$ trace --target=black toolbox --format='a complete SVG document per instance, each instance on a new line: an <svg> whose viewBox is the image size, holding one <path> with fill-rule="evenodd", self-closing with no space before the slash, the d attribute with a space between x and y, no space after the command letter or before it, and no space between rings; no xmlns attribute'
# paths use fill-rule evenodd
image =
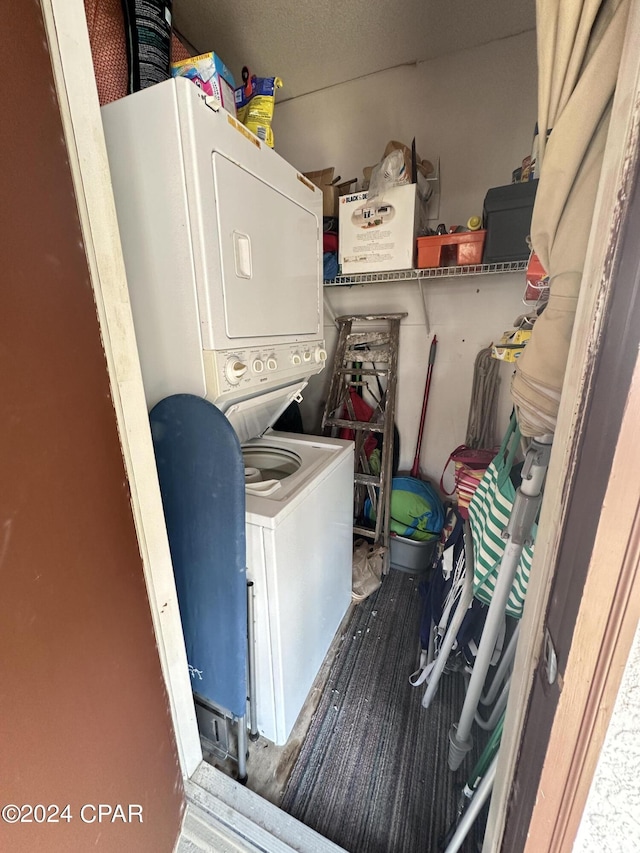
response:
<svg viewBox="0 0 640 853"><path fill-rule="evenodd" d="M538 184L538 179L489 189L485 197L483 215L486 234L483 257L483 263L488 264L525 260L529 259L530 251L527 241L530 231L533 208Z"/></svg>

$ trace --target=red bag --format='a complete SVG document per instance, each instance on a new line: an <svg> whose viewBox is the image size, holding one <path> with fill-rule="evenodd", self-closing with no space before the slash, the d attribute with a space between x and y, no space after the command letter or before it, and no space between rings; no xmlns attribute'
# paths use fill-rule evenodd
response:
<svg viewBox="0 0 640 853"><path fill-rule="evenodd" d="M369 422L374 414L374 410L359 395L354 388L349 388L349 393L356 420ZM364 452L368 459L378 443L375 435L371 434L365 439L364 446ZM354 440L355 436L354 431L348 428L342 428L339 433L340 439ZM342 415L346 419L351 419L345 405L345 410Z"/></svg>
<svg viewBox="0 0 640 853"><path fill-rule="evenodd" d="M445 465L440 481L440 488L443 494L450 496L455 493L460 514L464 519L468 518L468 506L477 487L497 451L493 449L473 449L461 444L450 455ZM455 466L454 479L454 489L450 492L445 489L443 480L448 466L453 461Z"/></svg>

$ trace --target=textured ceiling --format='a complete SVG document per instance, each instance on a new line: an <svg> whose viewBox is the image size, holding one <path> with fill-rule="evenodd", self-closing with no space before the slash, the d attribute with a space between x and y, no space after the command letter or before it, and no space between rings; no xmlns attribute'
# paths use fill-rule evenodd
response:
<svg viewBox="0 0 640 853"><path fill-rule="evenodd" d="M535 28L535 0L394 0L276 0L173 0L173 17L176 28L200 53L213 49L229 67L240 85L242 66L246 64L257 76L280 76L285 83L278 99L282 101L392 67L432 58L521 33Z"/></svg>

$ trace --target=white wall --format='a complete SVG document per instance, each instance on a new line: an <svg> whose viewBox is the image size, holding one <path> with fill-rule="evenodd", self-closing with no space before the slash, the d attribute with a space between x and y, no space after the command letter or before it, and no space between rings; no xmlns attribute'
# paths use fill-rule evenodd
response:
<svg viewBox="0 0 640 853"><path fill-rule="evenodd" d="M503 330L510 328L517 313L524 308L520 302L522 286L511 274L423 282L424 304L416 281L384 284L325 288L325 298L333 315L371 312L407 312L408 316L401 322L396 419L400 435L402 470L410 469L416 447L430 344L434 333L438 340L436 360L433 370L421 456L421 473L437 483L449 453L465 439L472 384L474 360L479 350L498 338ZM319 375L307 390L303 412L306 424L316 423L324 405L325 385ZM511 407L508 391L512 365L500 364L501 390L500 400L501 424L505 427ZM336 331L326 310L325 334L329 353L335 349Z"/></svg>
<svg viewBox="0 0 640 853"><path fill-rule="evenodd" d="M440 157L442 193L440 217L449 224L467 220L471 214L481 212L486 189L511 182L511 173L530 152L536 116L536 78L535 35L534 31L426 62L396 68L278 104L275 111L274 126L276 150L300 170L309 171L333 165L343 178L362 177L362 167L378 162L388 141L394 138L409 144L415 135L418 154L434 162Z"/></svg>
<svg viewBox="0 0 640 853"><path fill-rule="evenodd" d="M332 165L343 178L362 177L362 167L378 162L389 139L397 139L409 144L415 135L419 156L440 162L441 201L436 220L455 225L480 212L488 188L509 183L512 171L530 151L536 115L536 79L535 34L531 32L427 62L396 68L278 104L274 126L277 150L300 170L308 171ZM450 451L465 439L474 361L479 349L497 339L525 309L521 299L524 289L524 273L423 282L428 324L416 281L324 289L333 313L409 312L402 325L397 410L397 421L401 436L401 467L409 468L415 449L430 339L436 333L439 340L421 458L423 474L437 480ZM324 398L328 369L309 384L302 410L306 428L316 427ZM501 428L505 427L510 407L508 388L511 369L502 364ZM331 355L335 340L331 312L327 312L325 334Z"/></svg>

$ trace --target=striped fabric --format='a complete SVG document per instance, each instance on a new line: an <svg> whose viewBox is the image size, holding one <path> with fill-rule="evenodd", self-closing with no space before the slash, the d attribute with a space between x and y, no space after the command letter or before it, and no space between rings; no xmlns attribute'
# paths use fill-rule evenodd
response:
<svg viewBox="0 0 640 853"><path fill-rule="evenodd" d="M460 462L455 462L455 490L458 504L458 508L463 518L467 518L470 502L477 488L485 473L485 469L473 469L464 463Z"/></svg>
<svg viewBox="0 0 640 853"><path fill-rule="evenodd" d="M469 517L472 531L474 550L474 595L485 604L490 604L495 587L501 560L506 544L503 534L507 526L515 497L515 489L509 477L514 453L520 438L519 430L512 425L501 450L490 465L474 493L469 508ZM517 619L521 618L530 572L534 549L533 544L524 546L506 608L507 614ZM513 444L506 460L505 449L510 440ZM531 537L534 541L537 528L534 524Z"/></svg>

